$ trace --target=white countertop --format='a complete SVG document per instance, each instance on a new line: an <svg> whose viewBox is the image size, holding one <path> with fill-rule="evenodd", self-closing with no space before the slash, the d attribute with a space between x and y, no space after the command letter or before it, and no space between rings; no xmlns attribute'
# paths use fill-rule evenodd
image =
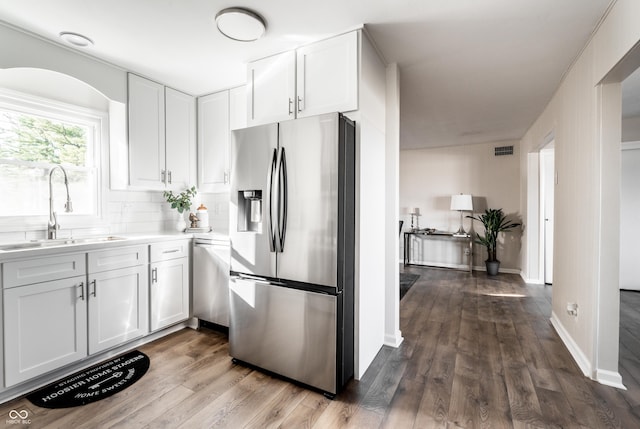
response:
<svg viewBox="0 0 640 429"><path fill-rule="evenodd" d="M204 236L220 240L228 240L228 235L217 233L210 233L195 233L137 234L116 234L109 236L63 238L56 240L43 240L0 243L0 262L33 257L43 257L60 254L81 252L111 248L153 243L158 242L174 240L186 239L190 240L195 237ZM42 243L42 246L21 248L15 246L25 245L30 243ZM3 251L2 247L9 247ZM73 243L74 239L79 241Z"/></svg>

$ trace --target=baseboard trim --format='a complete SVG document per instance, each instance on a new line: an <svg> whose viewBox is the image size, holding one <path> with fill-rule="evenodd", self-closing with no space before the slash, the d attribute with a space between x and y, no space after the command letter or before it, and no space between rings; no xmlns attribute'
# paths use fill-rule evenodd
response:
<svg viewBox="0 0 640 429"><path fill-rule="evenodd" d="M520 276L523 280L524 282L528 284L542 285L545 283L540 279L535 279L527 278L524 272L522 271L519 272Z"/></svg>
<svg viewBox="0 0 640 429"><path fill-rule="evenodd" d="M385 334L384 341L384 345L396 348L400 346L402 343L404 339L400 330L399 330L394 334Z"/></svg>
<svg viewBox="0 0 640 429"><path fill-rule="evenodd" d="M586 377L591 378L593 372L591 363L587 357L578 346L560 321L556 314L552 310L552 315L550 320L552 325L556 331L578 366Z"/></svg>
<svg viewBox="0 0 640 429"><path fill-rule="evenodd" d="M623 384L621 375L616 371L611 371L607 370L597 369L595 372L596 377L596 381L604 385L624 390L628 390Z"/></svg>

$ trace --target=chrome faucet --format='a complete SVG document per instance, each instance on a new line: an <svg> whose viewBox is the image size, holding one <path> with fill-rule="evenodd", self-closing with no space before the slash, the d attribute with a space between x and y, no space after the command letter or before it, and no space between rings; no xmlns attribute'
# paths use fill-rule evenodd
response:
<svg viewBox="0 0 640 429"><path fill-rule="evenodd" d="M66 188L67 200L65 204L65 212L69 213L73 211L72 207L72 203L70 199L69 192L68 179L66 170L60 165L55 165L49 172L49 219L47 231L47 239L56 239L58 230L60 226L57 222L57 215L53 208L52 176L55 170L59 169L63 172L64 176L64 183Z"/></svg>

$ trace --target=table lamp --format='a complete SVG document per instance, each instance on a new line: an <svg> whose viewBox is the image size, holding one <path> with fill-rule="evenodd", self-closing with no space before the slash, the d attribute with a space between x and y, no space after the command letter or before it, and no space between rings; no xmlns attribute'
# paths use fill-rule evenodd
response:
<svg viewBox="0 0 640 429"><path fill-rule="evenodd" d="M453 234L458 235L467 235L467 234L463 227L463 211L472 211L473 209L472 196L467 194L461 194L457 195L451 195L451 204L450 208L453 212L454 210L460 212L460 226L458 231Z"/></svg>

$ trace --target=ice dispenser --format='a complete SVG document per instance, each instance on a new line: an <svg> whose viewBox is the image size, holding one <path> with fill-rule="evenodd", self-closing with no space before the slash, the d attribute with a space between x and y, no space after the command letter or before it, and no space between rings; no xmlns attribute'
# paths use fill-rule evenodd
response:
<svg viewBox="0 0 640 429"><path fill-rule="evenodd" d="M262 232L262 190L242 190L238 192L238 231L245 231Z"/></svg>

